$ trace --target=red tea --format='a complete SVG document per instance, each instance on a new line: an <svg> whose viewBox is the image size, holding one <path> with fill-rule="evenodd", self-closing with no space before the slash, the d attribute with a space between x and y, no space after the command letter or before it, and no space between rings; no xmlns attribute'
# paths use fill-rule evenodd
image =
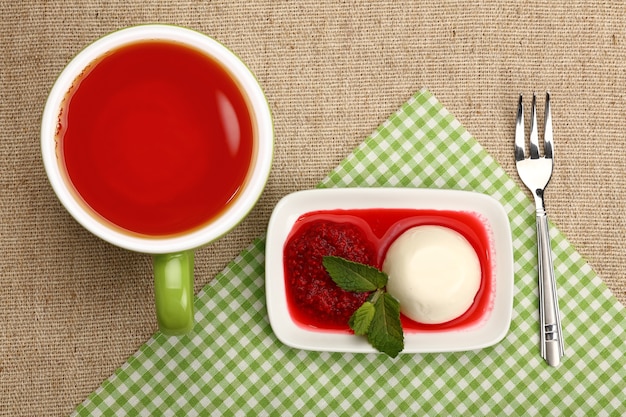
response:
<svg viewBox="0 0 626 417"><path fill-rule="evenodd" d="M246 100L237 83L222 66L201 51L169 41L144 41L120 47L94 62L74 83L67 95L59 119L58 148L70 182L85 204L103 218L124 230L141 235L156 236L175 235L201 227L216 217L236 198L246 180L251 163L254 146L253 120Z"/></svg>

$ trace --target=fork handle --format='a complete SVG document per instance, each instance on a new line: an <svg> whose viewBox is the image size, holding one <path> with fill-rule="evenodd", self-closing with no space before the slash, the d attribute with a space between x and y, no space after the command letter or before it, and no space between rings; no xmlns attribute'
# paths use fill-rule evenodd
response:
<svg viewBox="0 0 626 417"><path fill-rule="evenodd" d="M540 343L541 355L548 364L555 367L559 365L561 359L564 355L564 348L558 301L554 271L552 259L552 253L549 232L548 220L545 210L538 208L536 218L537 230L538 252L538 274L540 329Z"/></svg>

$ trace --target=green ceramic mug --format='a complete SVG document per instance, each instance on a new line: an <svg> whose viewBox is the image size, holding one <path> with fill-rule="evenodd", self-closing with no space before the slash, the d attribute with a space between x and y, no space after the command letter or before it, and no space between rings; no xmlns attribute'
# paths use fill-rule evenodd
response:
<svg viewBox="0 0 626 417"><path fill-rule="evenodd" d="M273 152L273 129L269 106L258 82L244 63L223 45L203 34L186 28L166 25L143 25L123 29L99 39L80 52L63 70L51 90L42 118L41 139L43 162L52 187L69 213L90 232L114 245L130 250L153 255L156 312L160 330L167 334L185 334L193 328L194 250L220 238L245 218L260 197L269 175Z"/></svg>

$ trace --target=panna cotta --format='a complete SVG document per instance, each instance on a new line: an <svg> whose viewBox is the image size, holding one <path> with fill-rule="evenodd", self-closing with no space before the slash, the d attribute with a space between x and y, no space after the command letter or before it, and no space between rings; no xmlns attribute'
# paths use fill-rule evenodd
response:
<svg viewBox="0 0 626 417"><path fill-rule="evenodd" d="M411 228L398 237L389 247L383 265L383 270L388 276L387 291L399 301L401 312L410 319L425 324L445 323L462 315L473 303L481 283L481 270L479 258L472 246L463 235L447 227L426 225Z"/></svg>

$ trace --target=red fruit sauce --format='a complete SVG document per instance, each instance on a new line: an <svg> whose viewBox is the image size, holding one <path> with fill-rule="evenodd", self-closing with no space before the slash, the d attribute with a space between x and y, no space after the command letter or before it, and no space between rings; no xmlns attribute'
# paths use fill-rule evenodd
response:
<svg viewBox="0 0 626 417"><path fill-rule="evenodd" d="M331 255L341 257L352 261L375 266L377 260L376 249L363 229L352 223L332 223L324 219L310 221L300 227L297 233L292 236L284 249L284 259L288 292L294 306L298 307L291 310L297 320L316 327L343 329L354 311L367 299L368 293L347 292L338 287L332 280L322 264L323 257Z"/></svg>
<svg viewBox="0 0 626 417"><path fill-rule="evenodd" d="M248 174L254 145L252 122L246 100L227 71L211 58L197 50L168 41L144 41L121 47L96 60L74 83L67 95L59 118L58 139L60 155L71 183L86 205L105 219L124 230L142 235L159 236L179 234L206 224L222 212L229 203L235 199Z"/></svg>
<svg viewBox="0 0 626 417"><path fill-rule="evenodd" d="M405 332L439 331L469 327L482 321L492 308L495 285L492 269L492 255L489 234L480 218L474 213L458 211L401 209L354 209L319 211L304 214L296 222L289 235L284 248L284 265L287 302L290 313L295 322L304 327L328 331L351 332L347 323L350 316L367 298L368 294L355 294L341 290L332 280L321 263L324 255L335 255L381 269L388 249L395 239L410 228L423 225L437 225L452 229L464 236L476 251L481 267L481 284L472 306L462 315L448 322L440 324L425 324L416 322L401 314L401 321Z"/></svg>

